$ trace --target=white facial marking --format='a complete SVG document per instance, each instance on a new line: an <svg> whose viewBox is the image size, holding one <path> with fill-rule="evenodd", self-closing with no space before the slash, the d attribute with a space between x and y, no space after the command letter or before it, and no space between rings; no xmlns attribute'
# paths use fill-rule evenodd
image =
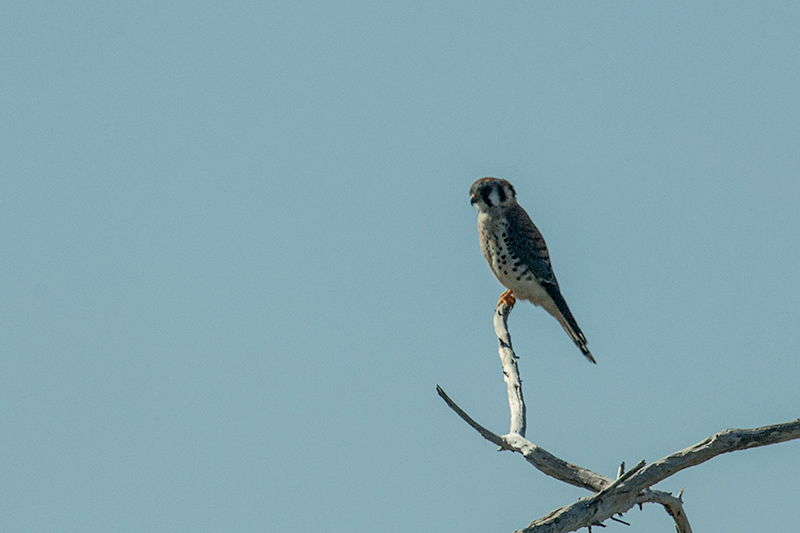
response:
<svg viewBox="0 0 800 533"><path fill-rule="evenodd" d="M492 206L496 206L499 205L500 201L500 195L498 190L495 186L491 191L489 195L489 200Z"/></svg>

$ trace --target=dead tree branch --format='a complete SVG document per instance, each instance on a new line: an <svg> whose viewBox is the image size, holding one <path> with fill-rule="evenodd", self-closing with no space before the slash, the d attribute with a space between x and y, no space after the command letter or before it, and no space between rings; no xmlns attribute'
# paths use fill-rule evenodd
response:
<svg viewBox="0 0 800 533"><path fill-rule="evenodd" d="M511 417L510 429L509 433L525 436L526 424L526 410L522 392L522 386L515 354L512 347L507 325L508 317L512 308L504 304L499 304L495 311L493 322L498 341L498 350L503 368L504 378L506 384Z"/></svg>
<svg viewBox="0 0 800 533"><path fill-rule="evenodd" d="M511 308L500 302L495 312L494 322L508 395L511 418L510 434L500 436L486 429L470 417L437 385L437 392L450 408L487 440L506 450L519 453L532 465L545 474L568 484L588 489L594 493L536 520L518 533L567 532L598 525L644 503L655 503L663 506L674 521L678 533L691 533L691 527L682 505L681 491L677 497L663 491L651 490L651 486L682 470L702 463L720 454L783 442L800 438L800 420L752 429L728 429L715 434L694 445L669 455L647 466L643 460L625 473L623 462L616 481L558 458L525 438L525 407L516 359L507 327L507 321Z"/></svg>

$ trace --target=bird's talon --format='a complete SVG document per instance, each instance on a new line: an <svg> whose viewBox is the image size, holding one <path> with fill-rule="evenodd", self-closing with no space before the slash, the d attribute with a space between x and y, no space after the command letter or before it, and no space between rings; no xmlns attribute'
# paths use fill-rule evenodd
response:
<svg viewBox="0 0 800 533"><path fill-rule="evenodd" d="M503 305L507 306L507 307L511 308L515 305L516 299L511 290L507 290L503 293L502 293L498 301L498 306Z"/></svg>

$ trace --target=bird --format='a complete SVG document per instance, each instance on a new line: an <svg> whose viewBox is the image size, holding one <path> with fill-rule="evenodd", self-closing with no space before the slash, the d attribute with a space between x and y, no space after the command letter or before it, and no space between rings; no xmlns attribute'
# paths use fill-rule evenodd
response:
<svg viewBox="0 0 800 533"><path fill-rule="evenodd" d="M552 268L549 252L543 237L527 213L517 202L515 189L508 180L486 176L474 182L469 191L471 204L478 209L478 226L481 250L493 273L507 290L501 295L497 305L504 303L512 308L517 299L526 300L544 309L557 320L588 361L597 363L587 347L587 342L561 293L559 285Z"/></svg>

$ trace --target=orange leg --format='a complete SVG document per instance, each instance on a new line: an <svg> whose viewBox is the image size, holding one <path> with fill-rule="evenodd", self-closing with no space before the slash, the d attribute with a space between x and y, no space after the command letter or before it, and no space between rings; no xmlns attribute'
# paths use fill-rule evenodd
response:
<svg viewBox="0 0 800 533"><path fill-rule="evenodd" d="M516 299L511 290L510 289L502 293L498 301L498 307L502 304L507 306L512 309L515 304Z"/></svg>

